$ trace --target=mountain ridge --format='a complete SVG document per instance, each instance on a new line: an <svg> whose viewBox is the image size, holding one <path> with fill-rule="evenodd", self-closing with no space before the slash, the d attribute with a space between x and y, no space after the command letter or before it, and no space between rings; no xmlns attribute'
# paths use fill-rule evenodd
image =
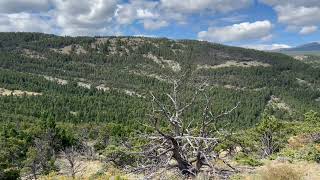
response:
<svg viewBox="0 0 320 180"><path fill-rule="evenodd" d="M290 53L302 54L319 53L320 51L320 43L318 42L313 42L305 44L304 44L294 47L290 48L286 48L274 50L274 52L279 52L283 53L287 54L286 53L290 55Z"/></svg>

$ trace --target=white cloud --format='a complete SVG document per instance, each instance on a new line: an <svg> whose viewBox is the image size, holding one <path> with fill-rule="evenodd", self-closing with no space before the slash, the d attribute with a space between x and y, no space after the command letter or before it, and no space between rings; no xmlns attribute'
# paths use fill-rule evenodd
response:
<svg viewBox="0 0 320 180"><path fill-rule="evenodd" d="M153 2L141 0L133 0L126 4L118 5L118 7L115 13L116 20L119 24L124 25L128 25L132 23L137 20L143 24L144 29L149 30L155 30L169 25L169 22L167 21L167 17L165 13L161 12L161 9L159 9L159 2Z"/></svg>
<svg viewBox="0 0 320 180"><path fill-rule="evenodd" d="M37 32L54 33L54 25L53 25L51 20L46 17L42 17L38 15L32 15L28 13L24 13L4 14L0 14L0 32L26 32L24 31L31 32Z"/></svg>
<svg viewBox="0 0 320 180"><path fill-rule="evenodd" d="M116 7L117 1L115 0L67 0L69 1L61 0L53 0L55 3L55 9L51 11L53 16L54 16L58 26L62 29L62 34L73 35L98 34L103 34L107 33L108 29L110 29L110 23L114 14Z"/></svg>
<svg viewBox="0 0 320 180"><path fill-rule="evenodd" d="M306 26L314 26L319 24L320 22L320 1L318 0L264 0L259 0L262 2L271 6L273 6L274 9L277 13L279 22L288 25L288 26L287 30L297 32L302 28Z"/></svg>
<svg viewBox="0 0 320 180"><path fill-rule="evenodd" d="M158 2L149 2L142 0L133 0L128 3L119 5L118 6L116 10L115 15L116 19L119 24L130 24L134 21L137 20L152 19L159 18L160 15L158 13L156 9L156 7L158 4Z"/></svg>
<svg viewBox="0 0 320 180"><path fill-rule="evenodd" d="M299 32L300 34L305 35L313 33L317 31L318 29L318 27L316 26L306 26L302 28Z"/></svg>
<svg viewBox="0 0 320 180"><path fill-rule="evenodd" d="M186 24L189 16L194 13L201 14L205 12L210 12L214 13L219 12L227 12L247 7L254 2L251 0L240 0L236 3L234 3L234 0L187 0L183 1L179 0L162 0L158 1L138 0L131 0L127 3L119 4L115 14L116 19L119 24L126 25L130 24L136 21L136 20L144 22L143 24L146 29L154 29L163 27L173 21L179 24ZM155 22L160 22L160 24L156 26Z"/></svg>
<svg viewBox="0 0 320 180"><path fill-rule="evenodd" d="M162 20L159 21L155 20L157 21L153 20L145 20L143 21L144 27L147 30L153 30L168 26L170 24L166 21Z"/></svg>
<svg viewBox="0 0 320 180"><path fill-rule="evenodd" d="M291 48L291 46L284 44L268 44L270 45L266 44L252 44L250 45L242 45L241 47L252 49L261 50L265 50L267 51L280 49L287 48Z"/></svg>
<svg viewBox="0 0 320 180"><path fill-rule="evenodd" d="M146 30L153 30L161 28L173 23L182 24L187 24L192 14L223 13L232 11L247 7L252 4L254 0L240 0L236 3L232 0L187 0L183 1L179 0L130 0L126 1L122 0L0 0L0 13L8 15L12 14L27 13L34 19L36 15L42 16L49 16L53 21L52 25L58 29L61 35L74 35L99 34L113 33L113 31L118 31L119 27L127 26L135 22L142 22L143 26ZM230 17L226 20L234 21L239 21L239 17ZM3 24L1 25L8 27L11 23ZM33 27L37 30L42 27Z"/></svg>
<svg viewBox="0 0 320 180"><path fill-rule="evenodd" d="M235 4L234 0L186 0L183 1L179 0L161 0L161 6L166 9L172 9L172 10L184 13L192 13L199 12L207 10L211 11L224 12L228 12L230 11L247 7L253 3L253 0L238 0Z"/></svg>
<svg viewBox="0 0 320 180"><path fill-rule="evenodd" d="M257 21L252 23L246 22L229 26L222 27L216 28L210 27L207 31L203 31L198 33L198 38L202 40L206 40L216 42L229 42L245 40L259 39L265 37L269 35L272 28L272 25L270 21L266 20L264 21Z"/></svg>
<svg viewBox="0 0 320 180"><path fill-rule="evenodd" d="M155 14L150 11L151 10L145 9L138 9L137 12L137 17L144 19L154 18L158 18L160 16L159 14Z"/></svg>
<svg viewBox="0 0 320 180"><path fill-rule="evenodd" d="M49 9L50 5L49 0L0 0L0 13L11 13L30 12L37 12L46 11Z"/></svg>
<svg viewBox="0 0 320 180"><path fill-rule="evenodd" d="M118 5L118 9L117 7L115 14L116 19L119 24L129 24L133 22L136 18L136 13L135 9L134 9L127 5Z"/></svg>
<svg viewBox="0 0 320 180"><path fill-rule="evenodd" d="M320 8L318 7L302 7L304 6L299 7L295 7L291 5L287 5L285 6L279 6L275 7L276 12L277 10L278 16L278 20L279 22L291 25L301 26L306 25L310 25L315 24L320 22Z"/></svg>
<svg viewBox="0 0 320 180"><path fill-rule="evenodd" d="M232 0L163 0L0 0L0 13L1 19L0 24L1 30L13 31L30 31L51 32L57 30L59 34L68 35L102 35L119 33L120 29L131 24L138 22L147 30L154 30L168 26L171 24L187 24L194 21L194 14L203 16L218 14L220 18L216 21L225 24L232 23L233 25L222 27L212 27L207 30L198 33L199 39L222 42L240 41L244 39L260 39L263 41L267 41L271 39L270 31L272 24L268 21L259 21L252 23L239 23L247 20L247 15L240 15L236 13L229 13L251 6L256 0L240 0L236 1ZM287 30L298 32L301 34L309 34L316 31L320 23L320 0L258 0L273 7L277 14L279 22L287 25ZM204 22L199 23L197 29L208 19L204 19ZM32 26L31 23L37 24Z"/></svg>
<svg viewBox="0 0 320 180"><path fill-rule="evenodd" d="M118 0L0 0L0 13L2 13L2 18L7 17L7 23L1 23L1 31L35 31L51 33L53 31L65 35L72 35L115 34L118 30L117 26L113 23L113 19L116 8L117 8Z"/></svg>

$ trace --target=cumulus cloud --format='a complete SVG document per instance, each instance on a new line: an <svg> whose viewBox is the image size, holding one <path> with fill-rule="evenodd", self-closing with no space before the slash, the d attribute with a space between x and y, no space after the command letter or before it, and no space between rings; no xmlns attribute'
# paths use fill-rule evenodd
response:
<svg viewBox="0 0 320 180"><path fill-rule="evenodd" d="M119 0L0 0L0 13L2 14L2 18L7 16L9 24L1 23L2 31L11 31L17 28L17 31L37 31L51 33L54 28L59 34L68 35L82 35L105 34L109 33L112 34L116 33L114 24L111 23ZM46 22L50 20L50 23Z"/></svg>
<svg viewBox="0 0 320 180"><path fill-rule="evenodd" d="M34 15L27 13L22 12L24 13L4 14L0 14L0 32L26 32L24 31L31 32L37 32L54 33L54 26L49 18L50 17L43 17L38 15Z"/></svg>
<svg viewBox="0 0 320 180"><path fill-rule="evenodd" d="M118 34L130 25L140 25L146 30L151 31L166 27L175 24L187 24L198 20L200 21L194 29L198 29L210 21L211 25L207 30L198 33L198 38L204 40L223 42L241 41L245 39L259 39L263 41L267 41L272 39L271 31L272 25L270 21L244 22L249 16L231 12L248 7L253 4L256 0L239 0L236 2L233 0L187 0L183 1L179 0L0 0L0 31L32 31L52 33L64 35L101 35ZM273 7L278 16L278 22L282 23L287 25L287 30L298 32L302 35L309 34L317 31L317 28L320 24L320 0L257 0ZM213 20L217 24L228 24L223 27L213 27ZM208 19L208 17L218 17L218 19ZM194 19L199 17L205 17L202 19Z"/></svg>
<svg viewBox="0 0 320 180"><path fill-rule="evenodd" d="M287 24L300 26L307 25L311 25L320 22L320 8L318 7L305 7L303 6L299 7L295 7L291 5L288 5L284 6L279 6L275 7L275 11L276 10L278 14L278 18L279 22Z"/></svg>
<svg viewBox="0 0 320 180"><path fill-rule="evenodd" d="M318 29L318 27L316 26L306 26L302 28L299 32L300 34L305 35L313 33L317 31Z"/></svg>
<svg viewBox="0 0 320 180"><path fill-rule="evenodd" d="M158 4L158 2L149 2L142 0L134 0L127 3L118 5L115 14L116 19L119 24L130 24L136 20L153 19L157 18L160 16L157 11L156 7Z"/></svg>
<svg viewBox="0 0 320 180"><path fill-rule="evenodd" d="M244 45L240 47L242 47L252 49L261 50L268 51L280 49L287 48L291 48L291 46L284 44L253 44L249 45Z"/></svg>
<svg viewBox="0 0 320 180"><path fill-rule="evenodd" d="M165 27L173 23L184 24L188 23L188 18L195 14L210 13L208 14L219 13L223 13L247 7L252 4L254 0L240 0L236 3L232 0L188 0L184 1L176 0L159 0L155 1L145 0L130 0L126 1L122 0L0 0L0 13L4 16L12 16L23 13L26 18L28 13L31 21L41 21L41 16L49 16L54 23L48 24L54 26L53 28L58 29L59 34L68 35L80 35L103 34L116 32L119 27L127 26L139 21L146 30L154 30ZM2 29L8 29L11 24L10 29L14 29L14 23L2 23ZM39 31L44 28L34 26L34 29L24 28L33 31ZM39 23L45 25L46 23ZM11 21L12 18L7 20Z"/></svg>
<svg viewBox="0 0 320 180"><path fill-rule="evenodd" d="M50 1L48 0L1 0L0 3L0 13L11 13L30 12L37 12L46 11L49 9L50 5Z"/></svg>
<svg viewBox="0 0 320 180"><path fill-rule="evenodd" d="M318 0L280 0L282 1L274 0L259 0L262 2L271 6L273 6L274 9L277 13L279 22L288 25L288 29L293 30L295 29L296 32L299 32L299 29L303 28L305 26L310 26L308 27L314 26L320 23L320 1ZM302 34L304 33L299 33Z"/></svg>
<svg viewBox="0 0 320 180"><path fill-rule="evenodd" d="M250 22L246 22L229 26L214 28L216 27L211 27L206 31L202 31L198 33L198 38L202 40L206 40L216 42L228 42L246 40L258 39L266 37L269 35L272 28L272 25L270 21L266 20L264 21L258 21L251 23Z"/></svg>
<svg viewBox="0 0 320 180"><path fill-rule="evenodd" d="M161 0L161 6L166 9L171 9L175 11L186 13L191 13L208 10L211 11L224 12L228 12L234 10L243 8L248 6L253 3L253 0L238 0L236 4L233 0L222 0L224 1L218 0L183 0L185 1L177 0Z"/></svg>
<svg viewBox="0 0 320 180"><path fill-rule="evenodd" d="M53 16L54 16L58 26L62 28L62 34L73 35L98 34L106 32L108 28L109 30L108 23L111 21L116 8L117 2L116 0L67 0L69 1L61 0L53 0L55 3L55 8L52 12Z"/></svg>
<svg viewBox="0 0 320 180"><path fill-rule="evenodd" d="M158 1L136 0L132 0L127 3L118 5L115 16L118 23L127 25L132 23L137 20L142 21L145 28L149 30L154 30L163 27L171 23L168 22L174 21L180 24L185 24L189 15L196 13L200 14L206 12L210 12L214 13L219 12L227 12L247 7L252 4L253 0L240 0L240 2L236 3L232 0L189 0L184 1L176 0L162 0ZM155 22L159 22L160 24L156 26Z"/></svg>
<svg viewBox="0 0 320 180"><path fill-rule="evenodd" d="M145 30L155 30L169 25L166 14L164 16L164 14L159 7L159 2L150 1L138 0L133 0L128 3L124 4L118 5L115 13L115 17L117 22L122 25L127 25L131 24L136 21L138 21L142 23Z"/></svg>

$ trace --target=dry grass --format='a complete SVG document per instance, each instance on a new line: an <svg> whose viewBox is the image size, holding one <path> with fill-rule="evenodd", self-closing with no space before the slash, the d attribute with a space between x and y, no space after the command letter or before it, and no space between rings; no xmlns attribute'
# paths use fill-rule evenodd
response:
<svg viewBox="0 0 320 180"><path fill-rule="evenodd" d="M233 180L316 180L320 179L320 165L315 163L303 162L290 163L286 163L275 161L271 161L260 167L255 170L241 171L242 173L236 175L230 178ZM107 179L105 180L113 179L117 179L122 180L126 179L131 180L143 179L143 175L125 174L120 170L111 166L107 167L101 175L95 176L94 174L100 171L101 172L102 165L101 162L97 163L93 161L86 163L84 173L85 171L85 175L75 178L80 180L99 179ZM175 171L166 171L160 174L155 174L152 179L160 180L161 179L167 179L174 180L183 179L183 177ZM67 180L72 179L64 174L58 173L60 174L51 174L47 176L40 178L46 180ZM202 173L194 180L220 179L219 177L209 178L206 173Z"/></svg>
<svg viewBox="0 0 320 180"><path fill-rule="evenodd" d="M303 170L300 168L298 168L290 164L284 163L280 163L282 164L269 164L264 167L258 174L263 180L298 180L302 179L303 175Z"/></svg>
<svg viewBox="0 0 320 180"><path fill-rule="evenodd" d="M231 179L258 180L316 180L320 179L320 165L316 163L305 162L287 163L280 162L274 161L272 161L266 164L266 165L259 168L252 174L239 174L233 178Z"/></svg>
<svg viewBox="0 0 320 180"><path fill-rule="evenodd" d="M104 164L101 162L97 160L89 160L85 158L81 158L79 157L77 161L77 165L79 165L79 167L77 167L77 171L76 176L78 179L85 179L95 174L101 170L103 169ZM57 173L63 177L67 177L71 174L69 174L68 165L67 159L61 157L57 159L56 164L60 169L61 170ZM58 177L60 176L54 175L51 177Z"/></svg>
<svg viewBox="0 0 320 180"><path fill-rule="evenodd" d="M290 148L297 149L302 148L306 145L312 142L312 141L311 137L310 137L306 135L299 135L297 136L293 136L288 139L288 145Z"/></svg>

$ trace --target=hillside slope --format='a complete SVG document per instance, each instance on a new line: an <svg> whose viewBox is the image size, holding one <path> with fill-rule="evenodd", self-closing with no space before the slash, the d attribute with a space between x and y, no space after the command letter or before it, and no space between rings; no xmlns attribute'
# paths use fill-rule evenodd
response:
<svg viewBox="0 0 320 180"><path fill-rule="evenodd" d="M148 99L149 91L164 92L170 87L170 77L177 77L182 74L186 74L192 77L196 83L206 80L210 87L210 94L214 100L215 112L220 112L240 101L241 105L236 115L230 118L235 119L238 126L245 127L253 125L259 121L262 113L266 110L279 117L287 119L300 118L305 111L312 109L320 112L320 70L288 56L276 53L270 53L197 41L185 40L172 40L161 38L123 37L61 37L53 35L34 33L0 33L0 89L0 98L0 120L41 119L51 117L58 121L79 122L112 122L123 123L139 121L143 120L148 110ZM24 95L5 95L5 89L7 93L16 91L29 92ZM276 97L281 104L277 106L269 106L273 101L272 97ZM35 97L33 93L39 94Z"/></svg>

